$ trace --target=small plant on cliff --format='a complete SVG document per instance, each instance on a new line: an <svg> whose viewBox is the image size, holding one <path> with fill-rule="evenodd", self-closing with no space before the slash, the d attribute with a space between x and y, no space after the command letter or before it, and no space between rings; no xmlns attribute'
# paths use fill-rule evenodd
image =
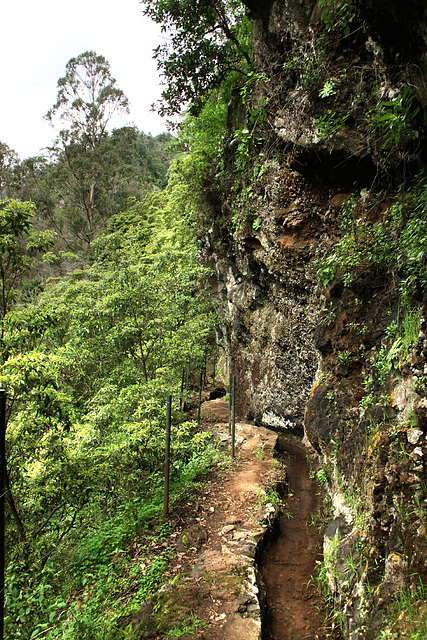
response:
<svg viewBox="0 0 427 640"><path fill-rule="evenodd" d="M312 86L317 84L321 71L321 64L324 59L326 54L324 48L321 46L322 38L318 36L316 49L312 50L306 50L302 56L294 57L283 64L283 70L289 72L298 76L300 84L304 87L308 85Z"/></svg>
<svg viewBox="0 0 427 640"><path fill-rule="evenodd" d="M324 139L331 140L340 132L344 130L346 121L350 116L350 114L339 115L330 109L324 115L316 119L317 131L319 138Z"/></svg>
<svg viewBox="0 0 427 640"><path fill-rule="evenodd" d="M208 627L208 624L198 618L192 613L190 613L189 619L181 624L176 626L169 630L165 632L164 636L168 639L176 639L191 635L204 628Z"/></svg>
<svg viewBox="0 0 427 640"><path fill-rule="evenodd" d="M236 159L235 166L237 171L245 171L252 152L255 148L263 139L257 132L258 127L266 122L268 114L267 107L270 98L259 98L257 103L252 109L247 120L247 126L243 128L235 130L230 145L236 147ZM259 83L265 83L269 82L269 78L264 74L257 74L249 71L247 80L243 85L240 90L241 101L243 105L247 105L251 93L255 90Z"/></svg>
<svg viewBox="0 0 427 640"><path fill-rule="evenodd" d="M427 610L425 606L425 602L427 595L427 586L420 580L414 589L402 589L394 596L391 604L388 608L386 625L381 630L378 640L392 640L400 638L405 638L405 640L424 640L427 636Z"/></svg>
<svg viewBox="0 0 427 640"><path fill-rule="evenodd" d="M327 386L332 381L333 377L331 372L322 372L319 376L318 380L318 384Z"/></svg>
<svg viewBox="0 0 427 640"><path fill-rule="evenodd" d="M328 544L325 546L323 558L323 562L318 564L317 571L315 578L319 590L322 594L328 608L331 612L331 631L339 627L343 626L344 620L342 612L338 607L334 595L331 590L331 580L338 583L339 579L336 564L337 554L341 539L339 530L332 539L328 540Z"/></svg>
<svg viewBox="0 0 427 640"><path fill-rule="evenodd" d="M319 313L319 324L324 327L328 326L335 320L337 315L337 311L334 307L334 303L330 302L329 301L328 305L323 308Z"/></svg>
<svg viewBox="0 0 427 640"><path fill-rule="evenodd" d="M270 82L270 78L264 73L259 73L249 72L247 75L247 80L243 85L240 90L240 94L243 106L247 104L250 94L260 81L264 83ZM267 114L263 113L261 118L265 119ZM258 116L258 112L255 108L255 116Z"/></svg>
<svg viewBox="0 0 427 640"><path fill-rule="evenodd" d="M399 361L406 362L411 350L417 342L420 324L420 317L418 308L409 308L404 315L403 319L394 325L392 334L388 333L388 344L390 345L388 353L388 359L390 363Z"/></svg>
<svg viewBox="0 0 427 640"><path fill-rule="evenodd" d="M316 473L316 477L319 483L319 484L324 485L327 483L327 478L326 473L324 469L319 469Z"/></svg>
<svg viewBox="0 0 427 640"><path fill-rule="evenodd" d="M392 145L396 146L405 138L409 140L414 140L419 139L420 135L416 125L417 118L421 108L416 95L410 87L406 86L402 92L398 94L394 100L388 101L381 101L373 112L369 116L372 128L371 135L376 144L383 148Z"/></svg>
<svg viewBox="0 0 427 640"><path fill-rule="evenodd" d="M333 390L329 390L326 394L326 398L328 401L330 403L335 406L336 404L336 400L335 393Z"/></svg>
<svg viewBox="0 0 427 640"><path fill-rule="evenodd" d="M319 93L319 97L324 98L326 98L337 93L337 89L334 81L332 80L327 80L322 88Z"/></svg>
<svg viewBox="0 0 427 640"><path fill-rule="evenodd" d="M259 506L264 508L267 512L262 521L268 526L272 524L276 516L279 512L289 518L293 516L287 511L285 504L276 487L272 486L266 490L260 490L258 502Z"/></svg>
<svg viewBox="0 0 427 640"><path fill-rule="evenodd" d="M339 363L343 366L350 366L352 362L352 355L350 351L348 350L342 350L344 351L339 351L337 354L337 359Z"/></svg>
<svg viewBox="0 0 427 640"><path fill-rule="evenodd" d="M355 17L354 7L351 1L347 0L320 0L318 6L321 10L321 19L327 31L329 32L336 29L342 29L345 37L350 34L350 26Z"/></svg>
<svg viewBox="0 0 427 640"><path fill-rule="evenodd" d="M263 101L259 101L258 106L254 108L249 118L249 128L239 129L234 132L234 137L232 140L231 145L236 145L236 159L235 166L237 171L243 171L246 167L253 151L263 140L262 136L256 135L257 125L265 121L267 111Z"/></svg>
<svg viewBox="0 0 427 640"><path fill-rule="evenodd" d="M406 363L410 353L417 341L420 323L420 317L418 308L408 308L400 307L399 310L398 318L391 323L386 330L386 336L385 343L381 345L379 349L374 348L369 361L371 369L375 371L375 379L380 386L384 386L388 374L394 369L398 369L400 365ZM365 374L365 380L364 385L367 390L371 390L373 383L373 376ZM402 319L399 318L403 315Z"/></svg>
<svg viewBox="0 0 427 640"><path fill-rule="evenodd" d="M253 455L259 460L264 460L265 456L264 457L264 452L263 448L254 447L253 450Z"/></svg>

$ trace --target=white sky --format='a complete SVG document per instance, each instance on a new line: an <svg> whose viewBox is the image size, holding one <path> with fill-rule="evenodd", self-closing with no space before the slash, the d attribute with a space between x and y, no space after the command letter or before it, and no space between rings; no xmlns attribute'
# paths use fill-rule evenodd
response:
<svg viewBox="0 0 427 640"><path fill-rule="evenodd" d="M130 114L125 121L113 123L117 126L134 123L142 131L156 135L166 130L166 124L149 108L160 96L159 80L156 64L152 57L152 49L162 41L159 27L142 15L140 0L0 0L0 140L16 151L22 159L36 155L54 139L54 131L42 118L56 100L57 80L65 74L65 66L69 59L91 49L104 56L111 66L112 74L130 102Z"/></svg>

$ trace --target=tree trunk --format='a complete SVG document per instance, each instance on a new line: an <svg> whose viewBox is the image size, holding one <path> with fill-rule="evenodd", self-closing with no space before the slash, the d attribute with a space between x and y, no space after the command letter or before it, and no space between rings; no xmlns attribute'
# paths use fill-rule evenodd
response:
<svg viewBox="0 0 427 640"><path fill-rule="evenodd" d="M22 521L19 514L10 486L9 474L5 468L5 485L6 499L9 506L18 529L20 535L22 539L26 539L26 532Z"/></svg>

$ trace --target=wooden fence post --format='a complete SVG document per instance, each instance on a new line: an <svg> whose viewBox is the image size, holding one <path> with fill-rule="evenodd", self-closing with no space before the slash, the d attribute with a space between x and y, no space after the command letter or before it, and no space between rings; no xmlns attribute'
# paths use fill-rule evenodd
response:
<svg viewBox="0 0 427 640"><path fill-rule="evenodd" d="M231 430L232 450L232 457L235 458L235 389L236 383L235 376L233 376L232 379L232 400L231 423Z"/></svg>
<svg viewBox="0 0 427 640"><path fill-rule="evenodd" d="M166 427L165 457L164 470L164 478L165 482L164 487L164 508L163 512L165 518L168 513L169 507L169 483L170 461L171 428L171 417L172 397L170 394L167 399Z"/></svg>
<svg viewBox="0 0 427 640"><path fill-rule="evenodd" d="M203 369L201 369L200 373L199 384L198 399L198 403L197 422L198 426L200 426L201 418L201 400L203 381Z"/></svg>
<svg viewBox="0 0 427 640"><path fill-rule="evenodd" d="M5 589L5 515L6 469L5 446L6 416L6 390L0 390L0 640L3 640L4 634L4 611Z"/></svg>

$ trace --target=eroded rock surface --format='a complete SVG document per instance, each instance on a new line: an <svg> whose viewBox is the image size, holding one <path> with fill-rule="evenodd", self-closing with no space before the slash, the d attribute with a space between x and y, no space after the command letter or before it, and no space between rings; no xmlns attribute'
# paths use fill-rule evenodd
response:
<svg viewBox="0 0 427 640"><path fill-rule="evenodd" d="M331 570L338 577L331 585L337 606L343 614L345 631L350 639L375 637L393 594L405 582L415 594L417 587L411 575L426 579L425 469L427 417L426 385L427 359L425 290L413 290L410 312L400 296L405 287L403 270L389 271L369 257L346 278L325 279L326 288L316 278L316 267L333 253L336 241L342 236L343 204L353 196L356 222L353 234L356 239L359 221L371 228L409 187L412 178L425 167L425 140L427 28L425 1L375 2L255 1L245 2L255 17L254 34L255 71L261 75L244 113L241 104L229 109L230 132L246 126L252 109L267 105L263 127L253 129L253 144L245 159L245 172L240 169L232 149L224 159L227 177L211 195L208 226L199 259L217 273L216 287L224 321L218 336L231 371L238 377L237 410L259 424L303 433L317 460L321 479L332 500L331 520L338 523L335 535L327 544ZM417 314L420 332L411 343L411 354L389 341L394 325L408 312ZM381 123L397 117L400 105L411 125L394 136ZM420 251L416 260L425 265L425 253ZM396 350L386 362L385 351Z"/></svg>

